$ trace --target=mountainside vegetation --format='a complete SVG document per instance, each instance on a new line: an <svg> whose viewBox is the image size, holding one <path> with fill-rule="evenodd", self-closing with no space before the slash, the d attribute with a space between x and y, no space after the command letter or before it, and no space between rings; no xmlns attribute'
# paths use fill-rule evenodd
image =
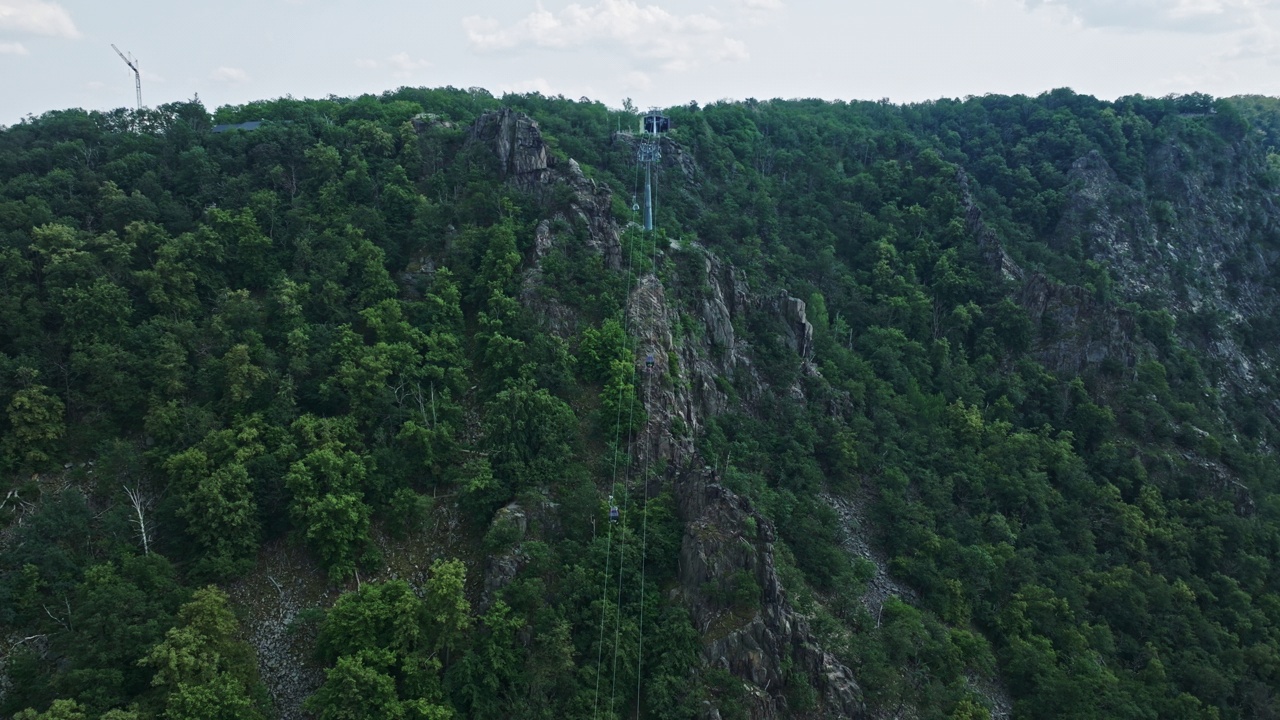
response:
<svg viewBox="0 0 1280 720"><path fill-rule="evenodd" d="M1109 103L1069 91L920 103L749 100L674 107L655 170L657 231L643 232L633 205L643 192L634 113L587 100L408 87L376 97L263 101L209 112L197 100L130 112L53 111L0 132L0 717L25 718L721 718L1280 718L1280 356L1280 106L1274 98L1126 97ZM212 132L215 124L260 121L258 129Z"/></svg>

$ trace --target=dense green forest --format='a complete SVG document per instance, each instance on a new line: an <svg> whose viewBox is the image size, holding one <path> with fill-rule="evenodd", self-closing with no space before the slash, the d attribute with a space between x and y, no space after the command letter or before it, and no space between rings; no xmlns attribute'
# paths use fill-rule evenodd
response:
<svg viewBox="0 0 1280 720"><path fill-rule="evenodd" d="M774 605L767 574L738 567L688 588L689 547L722 530L689 523L690 478L705 473L751 507L749 545L771 564L808 637L853 675L865 717L974 718L1280 718L1280 381L1271 358L1279 332L1280 109L1272 98L1128 97L1109 103L1061 89L1035 97L990 96L916 104L754 100L674 107L656 180L658 232L638 229L632 203L640 188L631 113L564 98L405 88L378 97L267 101L210 112L196 101L131 112L53 111L0 132L0 717L27 718L720 718L835 716L817 671L783 652L781 685L758 682L707 654ZM520 182L480 127L505 107L533 118L551 159L539 182ZM278 633L295 653L280 661L254 629L268 622L257 599L297 587L318 587ZM721 300L720 262L741 291L729 327L713 329L705 309ZM773 297L800 298L813 343L798 348ZM670 323L656 371L646 371L641 323ZM683 421L662 398L723 397ZM878 563L902 590L869 605ZM636 301L652 280L667 304L645 318ZM212 133L214 124L255 121L257 130ZM643 450L661 434L678 450L662 455ZM713 627L698 627L699 605L719 608ZM850 523L839 507L863 507L866 522ZM715 370L700 390L694 363ZM269 569L288 555L293 578Z"/></svg>

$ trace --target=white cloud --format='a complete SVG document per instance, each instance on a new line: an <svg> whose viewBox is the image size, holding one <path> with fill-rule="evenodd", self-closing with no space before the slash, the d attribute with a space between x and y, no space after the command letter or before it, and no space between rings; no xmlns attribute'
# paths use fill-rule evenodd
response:
<svg viewBox="0 0 1280 720"><path fill-rule="evenodd" d="M69 38L77 38L81 36L68 12L57 3L40 0L0 0L0 30L14 31L38 35Z"/></svg>
<svg viewBox="0 0 1280 720"><path fill-rule="evenodd" d="M241 84L249 79L247 74L243 69L224 66L221 66L211 72L209 78L214 81L229 84Z"/></svg>
<svg viewBox="0 0 1280 720"><path fill-rule="evenodd" d="M1280 30L1268 23L1261 22L1247 30L1237 34L1232 45L1216 55L1219 59L1248 61L1259 60L1273 66L1280 65Z"/></svg>
<svg viewBox="0 0 1280 720"><path fill-rule="evenodd" d="M540 77L532 79L503 85L499 85L497 89L499 94L512 93L522 94L527 93L536 92L546 96L552 96L556 94L549 82L545 78Z"/></svg>
<svg viewBox="0 0 1280 720"><path fill-rule="evenodd" d="M1170 30L1200 33L1219 33L1255 27L1264 22L1263 11L1280 5L1276 0L1024 0L1024 4L1031 9L1044 8L1061 12L1073 22L1084 27L1107 27L1137 30Z"/></svg>
<svg viewBox="0 0 1280 720"><path fill-rule="evenodd" d="M353 62L357 68L368 70L376 70L384 67L392 70L392 77L399 79L406 79L412 77L422 70L432 67L432 63L427 60L410 56L407 52L400 52L381 60L366 58L358 58Z"/></svg>
<svg viewBox="0 0 1280 720"><path fill-rule="evenodd" d="M19 55L27 55L30 53L25 46L20 43L12 42L0 42L0 55L4 54Z"/></svg>
<svg viewBox="0 0 1280 720"><path fill-rule="evenodd" d="M561 83L554 84L543 77L537 77L532 79L504 84L498 84L494 89L499 96L508 93L522 94L535 92L550 97L563 95L568 98L578 98L593 97L597 94L591 86L568 86Z"/></svg>
<svg viewBox="0 0 1280 720"><path fill-rule="evenodd" d="M749 59L749 54L745 45L742 41L726 38L723 42L716 47L711 49L710 54L713 60L720 62L741 62Z"/></svg>
<svg viewBox="0 0 1280 720"><path fill-rule="evenodd" d="M631 71L626 74L622 81L623 86L630 91L647 91L652 87L653 81L649 75L640 71Z"/></svg>
<svg viewBox="0 0 1280 720"><path fill-rule="evenodd" d="M720 21L704 14L676 15L656 5L640 5L633 0L600 0L596 4L587 6L573 3L557 14L540 7L513 25L505 26L492 17L471 16L464 18L463 24L472 47L479 51L497 51L533 47L557 50L570 50L592 45L605 45L627 51L633 58L657 61L663 69L679 71L692 67L704 61L719 62L743 61L748 57L746 46L740 41L725 36L726 29ZM773 2L777 0L744 0L748 2Z"/></svg>
<svg viewBox="0 0 1280 720"><path fill-rule="evenodd" d="M414 59L406 52L401 52L391 56L387 60L389 65L402 73L409 73L430 67L432 63L423 59Z"/></svg>
<svg viewBox="0 0 1280 720"><path fill-rule="evenodd" d="M786 9L786 3L782 0L731 0L732 6L736 9L739 16L753 26L761 26L766 25L773 20L777 13Z"/></svg>

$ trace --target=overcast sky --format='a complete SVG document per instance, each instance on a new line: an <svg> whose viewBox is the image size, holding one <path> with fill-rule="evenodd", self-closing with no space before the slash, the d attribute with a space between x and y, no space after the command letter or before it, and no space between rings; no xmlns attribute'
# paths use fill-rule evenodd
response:
<svg viewBox="0 0 1280 720"><path fill-rule="evenodd" d="M493 92L528 91L596 98L615 108L628 96L640 107L752 97L919 100L991 93L1037 93L1063 86L1108 99L1135 93L1150 95L1202 91L1221 96L1241 93L1280 94L1280 0L590 0L476 0L468 3L437 0L211 0L195 3L166 0L0 0L0 125L59 108L107 109L134 104L132 73L111 48L111 42L140 59L145 105L200 97L209 108L264 98L346 96L407 86L481 86Z"/></svg>

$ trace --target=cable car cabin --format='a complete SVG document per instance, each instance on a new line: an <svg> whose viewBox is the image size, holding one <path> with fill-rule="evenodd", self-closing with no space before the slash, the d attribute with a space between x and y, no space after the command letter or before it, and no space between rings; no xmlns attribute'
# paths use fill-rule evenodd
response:
<svg viewBox="0 0 1280 720"><path fill-rule="evenodd" d="M651 372L655 364L654 355L650 354L646 356L645 362L645 366L646 372Z"/></svg>
<svg viewBox="0 0 1280 720"><path fill-rule="evenodd" d="M619 521L620 515L619 511L617 506L611 506L609 512L609 516L610 522L616 523Z"/></svg>
<svg viewBox="0 0 1280 720"><path fill-rule="evenodd" d="M646 133L656 134L667 133L670 129L670 119L660 113L652 112L644 117L644 129Z"/></svg>

